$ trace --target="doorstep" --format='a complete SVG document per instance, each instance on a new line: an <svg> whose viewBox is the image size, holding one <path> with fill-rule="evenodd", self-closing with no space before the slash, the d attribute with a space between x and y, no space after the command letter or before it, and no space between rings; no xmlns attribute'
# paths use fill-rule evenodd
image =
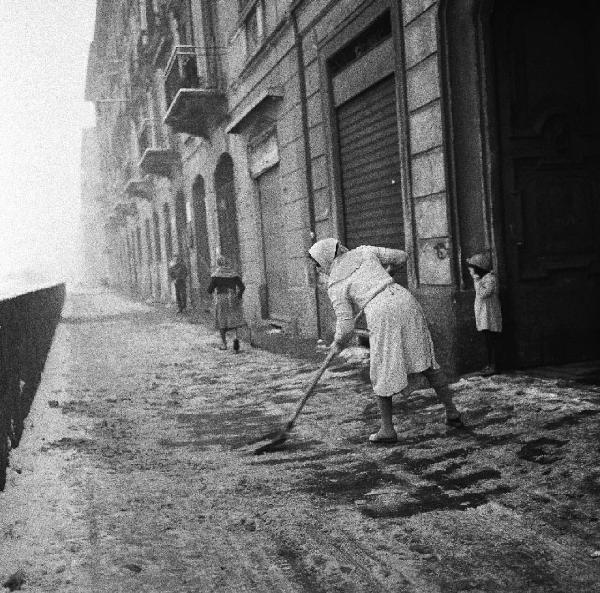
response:
<svg viewBox="0 0 600 593"><path fill-rule="evenodd" d="M295 335L290 332L286 331L285 327L276 327L280 324L263 323L265 324L247 326L239 329L240 338L244 341L248 342L254 347L260 348L271 352L288 356L319 362L323 360L327 353L326 347L320 347L316 338L302 338Z"/></svg>

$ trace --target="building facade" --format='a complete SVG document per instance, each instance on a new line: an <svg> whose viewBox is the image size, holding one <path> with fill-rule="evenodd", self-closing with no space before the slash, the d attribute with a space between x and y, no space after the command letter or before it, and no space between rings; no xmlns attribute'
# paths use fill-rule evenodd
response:
<svg viewBox="0 0 600 593"><path fill-rule="evenodd" d="M109 269L114 257L109 256L109 246L106 241L111 210L111 206L104 198L104 190L100 168L100 153L95 128L84 129L82 134L81 151L81 207L80 228L83 248L82 263L83 280L90 284L100 284L106 282L118 269Z"/></svg>
<svg viewBox="0 0 600 593"><path fill-rule="evenodd" d="M292 337L330 337L333 325L332 310L305 256L313 241L333 235L350 247L371 244L405 249L409 254L407 269L396 278L419 298L432 328L439 359L456 372L477 368L483 361L482 343L474 328L473 293L464 258L483 249L492 251L499 278L504 316L503 359L510 366L530 366L599 357L599 248L593 238L599 226L599 73L596 59L600 18L597 2L574 0L567 11L559 0L294 0L99 0L95 35L90 52L86 97L95 102L104 201L113 205L105 227L110 253L111 283L135 296L162 301L171 299L166 265L176 250L189 262L192 302L199 307L206 306L206 284L218 252L235 260L248 287L244 302L246 318L256 332L275 327Z"/></svg>

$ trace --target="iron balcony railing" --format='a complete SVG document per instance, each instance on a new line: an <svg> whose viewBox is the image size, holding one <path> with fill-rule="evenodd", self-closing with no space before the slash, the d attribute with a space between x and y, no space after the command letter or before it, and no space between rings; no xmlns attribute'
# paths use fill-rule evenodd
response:
<svg viewBox="0 0 600 593"><path fill-rule="evenodd" d="M135 217L138 212L135 202L132 200L123 200L116 203L114 207L114 215L116 219L123 223L127 220L128 217Z"/></svg>
<svg viewBox="0 0 600 593"><path fill-rule="evenodd" d="M171 104L181 89L196 89L217 92L223 92L225 87L224 79L219 70L219 50L215 48L202 49L194 46L184 45L174 46L165 73L165 91L168 105Z"/></svg>
<svg viewBox="0 0 600 593"><path fill-rule="evenodd" d="M138 129L138 145L140 158L138 166L141 174L152 174L165 177L171 177L174 171L174 166L179 163L180 159L179 153L168 146L168 141L161 122L155 119L147 118L142 121Z"/></svg>

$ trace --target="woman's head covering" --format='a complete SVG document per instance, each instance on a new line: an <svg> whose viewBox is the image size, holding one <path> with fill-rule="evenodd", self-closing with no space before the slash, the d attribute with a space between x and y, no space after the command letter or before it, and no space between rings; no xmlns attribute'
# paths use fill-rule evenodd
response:
<svg viewBox="0 0 600 593"><path fill-rule="evenodd" d="M336 256L348 251L345 247L341 245L337 239L332 238L328 238L317 241L309 250L309 255L320 265L320 271L327 275L330 273L331 267Z"/></svg>
<svg viewBox="0 0 600 593"><path fill-rule="evenodd" d="M492 260L490 252L481 252L483 253L478 253L466 259L468 265L474 266L488 272L492 269Z"/></svg>
<svg viewBox="0 0 600 593"><path fill-rule="evenodd" d="M217 277L234 277L238 275L238 274L229 258L221 254L219 254L216 259L216 266L214 270L211 275Z"/></svg>

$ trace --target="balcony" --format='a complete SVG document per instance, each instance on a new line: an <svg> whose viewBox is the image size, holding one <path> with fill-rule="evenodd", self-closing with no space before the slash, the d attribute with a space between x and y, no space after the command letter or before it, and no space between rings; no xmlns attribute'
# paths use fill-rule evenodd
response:
<svg viewBox="0 0 600 593"><path fill-rule="evenodd" d="M115 204L113 217L112 217L115 222L119 224L125 224L128 217L135 217L137 214L137 208L135 203L130 201L122 201Z"/></svg>
<svg viewBox="0 0 600 593"><path fill-rule="evenodd" d="M152 174L168 178L172 177L174 169L179 162L179 153L172 149L164 147L160 132L160 122L150 119L145 119L140 127L138 137L138 141L141 157L139 164L140 170L146 174Z"/></svg>
<svg viewBox="0 0 600 593"><path fill-rule="evenodd" d="M218 71L218 53L216 49L201 50L193 46L175 46L170 57L165 73L165 87L168 109L164 122L176 132L203 137L209 137L211 127L226 116L226 105L225 84L222 76Z"/></svg>
<svg viewBox="0 0 600 593"><path fill-rule="evenodd" d="M151 182L145 179L137 178L130 178L125 185L124 191L130 198L137 199L145 199L151 202L153 195L152 186Z"/></svg>
<svg viewBox="0 0 600 593"><path fill-rule="evenodd" d="M132 163L128 161L123 164L122 173L122 183L121 187L127 197L133 200L138 199L145 199L151 202L153 195L153 191L152 183L148 180L140 177L138 173L138 168Z"/></svg>
<svg viewBox="0 0 600 593"><path fill-rule="evenodd" d="M121 228L126 225L126 220L115 212L108 216L105 222L104 229L109 233L118 231Z"/></svg>

